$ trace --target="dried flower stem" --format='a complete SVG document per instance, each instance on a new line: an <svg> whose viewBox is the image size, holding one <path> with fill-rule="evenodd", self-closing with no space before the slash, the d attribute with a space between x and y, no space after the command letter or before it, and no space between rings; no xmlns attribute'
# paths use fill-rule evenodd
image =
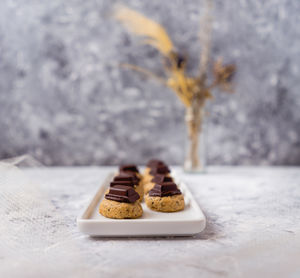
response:
<svg viewBox="0 0 300 278"><path fill-rule="evenodd" d="M152 78L155 79L164 85L167 85L166 80L162 78L152 73L152 72L138 66L131 64L123 63L119 65L122 67L127 68L141 73L144 74L144 75Z"/></svg>
<svg viewBox="0 0 300 278"><path fill-rule="evenodd" d="M186 69L187 58L181 55L174 46L165 29L158 23L137 12L123 6L117 6L114 15L116 19L123 23L124 26L137 35L143 37L143 43L150 45L157 49L162 55L166 78L158 76L147 70L131 64L122 64L122 66L137 71L157 80L161 83L171 88L186 107L186 120L190 145L187 158L190 170L197 170L201 166L198 155L199 145L199 136L202 131L202 127L206 100L212 98L211 90L217 87L225 91L231 91L231 78L235 71L235 65L223 65L221 58L214 63L213 73L214 79L210 85L207 79L209 71L209 66L212 62L210 55L211 49L212 13L212 0L205 0L205 14L200 22L201 30L200 28L199 38L202 46L201 51L198 76L192 77L187 76Z"/></svg>

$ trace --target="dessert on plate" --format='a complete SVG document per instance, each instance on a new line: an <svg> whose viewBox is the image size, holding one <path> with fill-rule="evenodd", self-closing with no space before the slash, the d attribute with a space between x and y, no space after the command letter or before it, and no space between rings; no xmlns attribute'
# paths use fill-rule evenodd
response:
<svg viewBox="0 0 300 278"><path fill-rule="evenodd" d="M160 183L156 183L153 188L149 191L149 193L145 195L145 200L146 204L150 209L161 212L174 212L179 211L184 209L185 204L183 195L174 182L164 182Z"/></svg>
<svg viewBox="0 0 300 278"><path fill-rule="evenodd" d="M121 185L116 185L109 188L109 192L106 194L100 204L99 209L100 214L104 216L109 218L120 219L137 218L142 216L143 212L139 199L140 197L138 193L131 186Z"/></svg>

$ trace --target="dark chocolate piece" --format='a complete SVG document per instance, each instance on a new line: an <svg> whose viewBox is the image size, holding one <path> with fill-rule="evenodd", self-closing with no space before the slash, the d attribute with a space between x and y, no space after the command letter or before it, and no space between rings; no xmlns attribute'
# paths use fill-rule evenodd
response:
<svg viewBox="0 0 300 278"><path fill-rule="evenodd" d="M173 182L173 178L165 175L163 174L158 174L152 178L151 182L155 183L159 183L160 184L164 182Z"/></svg>
<svg viewBox="0 0 300 278"><path fill-rule="evenodd" d="M110 183L110 187L112 187L118 185L122 185L127 186L134 187L134 185L133 181L113 181Z"/></svg>
<svg viewBox="0 0 300 278"><path fill-rule="evenodd" d="M149 173L150 173L150 175L154 176L158 174L165 174L165 175L169 173L170 173L170 171L168 167L169 166L163 165L161 165L157 167L151 169Z"/></svg>
<svg viewBox="0 0 300 278"><path fill-rule="evenodd" d="M115 201L120 202L129 203L133 203L139 199L140 198L139 194L131 187L129 186L119 185L115 185L117 186L110 187L109 192L105 196L106 199Z"/></svg>
<svg viewBox="0 0 300 278"><path fill-rule="evenodd" d="M149 160L146 166L150 168L157 167L159 165L167 165L161 160L156 159L152 159L150 160Z"/></svg>
<svg viewBox="0 0 300 278"><path fill-rule="evenodd" d="M132 164L128 164L120 166L119 171L122 172L132 172L139 173L139 171L136 165Z"/></svg>
<svg viewBox="0 0 300 278"><path fill-rule="evenodd" d="M158 197L163 197L176 195L180 195L181 193L181 192L177 187L177 185L173 182L166 182L159 184L155 184L155 185L149 192L149 196Z"/></svg>
<svg viewBox="0 0 300 278"><path fill-rule="evenodd" d="M135 174L137 173L131 172L121 172L116 176L114 177L114 181L132 181L134 185L138 185L140 180L140 178Z"/></svg>

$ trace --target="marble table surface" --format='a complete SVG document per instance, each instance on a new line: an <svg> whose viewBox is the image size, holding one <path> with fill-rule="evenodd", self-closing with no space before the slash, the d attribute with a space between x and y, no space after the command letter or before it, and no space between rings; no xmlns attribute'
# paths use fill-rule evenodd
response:
<svg viewBox="0 0 300 278"><path fill-rule="evenodd" d="M187 184L207 217L207 228L201 233L192 237L126 238L91 238L80 233L76 225L76 218L88 203L107 174L116 168L109 167L78 167L76 168L53 168L25 169L16 175L26 176L28 187L23 184L16 194L23 192L20 198L12 198L3 186L0 196L0 208L12 203L3 213L10 216L0 220L0 277L7 277L224 277L300 277L300 167L209 167L205 175L185 174L178 168L179 173ZM21 203L28 199L28 206Z"/></svg>

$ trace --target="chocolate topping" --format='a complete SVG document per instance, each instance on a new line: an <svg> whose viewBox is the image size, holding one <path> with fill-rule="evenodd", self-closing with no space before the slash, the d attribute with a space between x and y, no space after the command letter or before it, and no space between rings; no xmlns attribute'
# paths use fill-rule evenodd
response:
<svg viewBox="0 0 300 278"><path fill-rule="evenodd" d="M140 197L139 195L132 187L128 186L121 185L117 185L109 188L109 193L105 195L105 197L106 199L115 201L120 202L129 203L133 203L139 199Z"/></svg>
<svg viewBox="0 0 300 278"><path fill-rule="evenodd" d="M150 160L149 160L146 166L150 168L157 167L159 165L166 165L162 160L154 159Z"/></svg>
<svg viewBox="0 0 300 278"><path fill-rule="evenodd" d="M158 174L152 178L151 182L160 184L166 182L173 182L173 178L165 175L163 174Z"/></svg>
<svg viewBox="0 0 300 278"><path fill-rule="evenodd" d="M149 173L150 173L150 175L154 176L158 174L165 174L165 175L169 173L170 173L170 171L168 167L169 166L163 165L158 165L160 166L151 169Z"/></svg>
<svg viewBox="0 0 300 278"><path fill-rule="evenodd" d="M139 173L139 171L136 165L132 164L128 164L120 166L119 171L122 172L132 172Z"/></svg>
<svg viewBox="0 0 300 278"><path fill-rule="evenodd" d="M140 180L140 179L136 174L135 172L120 172L116 177L115 175L114 181L131 181L136 185L138 185Z"/></svg>
<svg viewBox="0 0 300 278"><path fill-rule="evenodd" d="M130 180L126 181L113 181L110 183L110 187L113 187L117 185L122 185L127 186L134 187L134 185L133 181L129 181Z"/></svg>
<svg viewBox="0 0 300 278"><path fill-rule="evenodd" d="M177 187L177 185L173 182L166 182L159 184L155 184L155 186L149 192L149 196L158 197L163 197L177 195L181 194L181 192Z"/></svg>

